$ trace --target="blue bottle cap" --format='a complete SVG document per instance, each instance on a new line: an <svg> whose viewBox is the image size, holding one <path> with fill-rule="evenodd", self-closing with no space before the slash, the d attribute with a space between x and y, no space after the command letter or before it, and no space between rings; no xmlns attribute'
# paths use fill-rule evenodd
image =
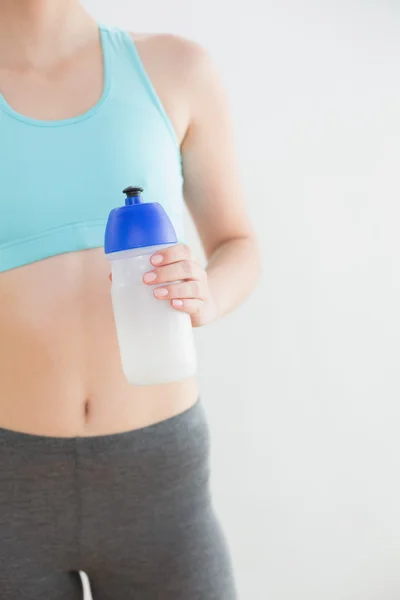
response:
<svg viewBox="0 0 400 600"><path fill-rule="evenodd" d="M105 233L105 250L106 254L137 248L177 243L178 241L173 225L163 207L158 203L144 203L141 195L144 189L137 187L129 187L122 190L126 194L125 205L111 210L108 220Z"/></svg>

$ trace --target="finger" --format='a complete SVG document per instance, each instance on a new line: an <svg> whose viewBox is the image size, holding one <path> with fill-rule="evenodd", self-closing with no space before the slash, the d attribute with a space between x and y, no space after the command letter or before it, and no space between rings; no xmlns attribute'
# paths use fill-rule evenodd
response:
<svg viewBox="0 0 400 600"><path fill-rule="evenodd" d="M203 299L205 295L204 293L203 286L197 281L190 281L186 282L173 284L166 286L155 288L154 293L155 296L160 299L176 299L174 298L182 299L186 298L195 299Z"/></svg>
<svg viewBox="0 0 400 600"><path fill-rule="evenodd" d="M153 285L160 283L167 283L182 280L200 280L204 278L205 274L204 270L197 263L188 260L184 260L154 269L155 270L150 271L143 276L143 281L148 284Z"/></svg>
<svg viewBox="0 0 400 600"><path fill-rule="evenodd" d="M203 301L198 299L175 299L170 302L173 308L182 312L185 312L191 315L195 315L199 314L202 309Z"/></svg>
<svg viewBox="0 0 400 600"><path fill-rule="evenodd" d="M175 244L175 245L165 248L154 254L151 258L151 263L156 266L173 263L184 260L190 260L191 256L191 250L187 245L183 244Z"/></svg>

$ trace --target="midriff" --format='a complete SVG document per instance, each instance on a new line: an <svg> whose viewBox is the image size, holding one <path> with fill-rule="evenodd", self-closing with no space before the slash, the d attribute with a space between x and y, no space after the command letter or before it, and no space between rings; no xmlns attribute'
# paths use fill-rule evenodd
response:
<svg viewBox="0 0 400 600"><path fill-rule="evenodd" d="M197 384L194 379L160 386L135 387L128 384L122 370L110 295L109 264L101 248L55 256L23 267L0 273L0 427L32 434L63 437L105 435L144 427L180 413L194 404L198 395Z"/></svg>

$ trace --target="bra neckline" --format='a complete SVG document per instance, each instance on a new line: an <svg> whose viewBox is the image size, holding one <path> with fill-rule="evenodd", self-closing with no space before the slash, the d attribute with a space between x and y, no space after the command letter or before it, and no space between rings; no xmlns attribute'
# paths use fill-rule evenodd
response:
<svg viewBox="0 0 400 600"><path fill-rule="evenodd" d="M88 110L78 115L64 119L54 120L42 120L26 116L13 109L0 92L0 109L11 117L27 125L39 127L59 127L77 124L90 118L96 114L104 104L108 97L111 85L111 81L110 64L108 46L106 35L107 30L103 26L98 25L99 36L100 38L103 61L103 90L100 99Z"/></svg>

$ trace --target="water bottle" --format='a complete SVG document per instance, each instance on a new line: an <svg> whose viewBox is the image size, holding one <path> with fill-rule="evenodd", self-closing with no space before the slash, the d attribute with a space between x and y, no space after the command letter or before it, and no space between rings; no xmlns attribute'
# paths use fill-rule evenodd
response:
<svg viewBox="0 0 400 600"><path fill-rule="evenodd" d="M154 385L181 380L193 376L196 371L196 356L190 316L173 308L168 300L159 300L153 296L154 287L144 284L142 278L145 273L153 268L150 262L151 256L159 250L178 243L175 230L163 207L158 203L143 203L142 195L143 189L138 187L128 187L122 192L126 194L125 206L113 209L109 215L105 236L105 253L111 264L112 276L111 295L123 370L128 382L133 385Z"/></svg>

